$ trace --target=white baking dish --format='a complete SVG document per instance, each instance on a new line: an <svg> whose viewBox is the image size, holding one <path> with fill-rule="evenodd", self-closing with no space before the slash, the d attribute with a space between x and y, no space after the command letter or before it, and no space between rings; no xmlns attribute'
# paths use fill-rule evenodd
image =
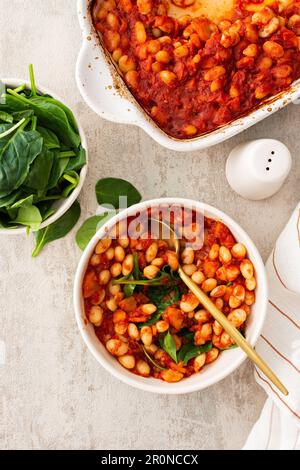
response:
<svg viewBox="0 0 300 470"><path fill-rule="evenodd" d="M140 127L157 142L169 149L179 151L192 151L202 149L219 143L241 132L292 102L297 102L300 98L300 79L293 83L287 90L268 100L260 107L247 115L221 127L214 131L189 140L180 140L170 137L156 125L140 106L130 92L102 47L91 20L90 9L91 0L78 0L78 16L83 36L83 40L76 67L76 79L81 94L88 105L98 114L105 119L118 123L132 124Z"/></svg>

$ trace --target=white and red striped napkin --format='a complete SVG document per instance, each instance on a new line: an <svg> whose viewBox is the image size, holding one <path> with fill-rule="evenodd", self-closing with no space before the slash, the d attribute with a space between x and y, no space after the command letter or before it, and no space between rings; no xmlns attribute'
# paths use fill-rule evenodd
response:
<svg viewBox="0 0 300 470"><path fill-rule="evenodd" d="M300 450L300 202L285 228L279 237L272 253L267 262L266 266L269 285L269 307L263 331L256 346L257 351L274 371L289 391L289 395L286 397L280 393L263 373L255 367L255 376L257 381L264 389L269 397L263 408L260 418L254 426L243 449L268 450L291 449Z"/></svg>

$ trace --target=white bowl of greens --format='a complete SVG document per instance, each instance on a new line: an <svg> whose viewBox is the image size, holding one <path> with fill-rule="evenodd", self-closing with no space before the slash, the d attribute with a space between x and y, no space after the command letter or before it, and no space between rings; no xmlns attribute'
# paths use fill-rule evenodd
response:
<svg viewBox="0 0 300 470"><path fill-rule="evenodd" d="M15 78L1 79L0 84L0 235L24 234L29 231L35 232L50 225L59 219L75 202L82 188L87 172L87 143L83 130L80 125L78 119L56 94L44 87L36 87L32 69L30 65L30 82Z"/></svg>

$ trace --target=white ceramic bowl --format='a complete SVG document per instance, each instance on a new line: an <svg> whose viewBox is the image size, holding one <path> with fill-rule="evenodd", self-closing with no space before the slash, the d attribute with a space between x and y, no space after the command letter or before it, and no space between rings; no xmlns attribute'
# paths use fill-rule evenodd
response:
<svg viewBox="0 0 300 470"><path fill-rule="evenodd" d="M89 350L100 364L114 376L127 384L142 390L152 392L164 394L180 394L192 392L203 389L218 382L236 369L246 358L245 354L240 348L224 351L216 361L205 367L201 373L193 375L177 383L170 384L158 379L140 377L123 368L116 359L106 349L96 336L92 324L86 319L82 294L82 284L87 265L97 243L106 234L106 229L110 229L120 220L136 213L136 211L163 204L179 204L185 207L197 209L204 212L206 216L222 221L226 224L238 241L244 243L248 250L248 254L255 267L257 282L256 301L252 308L251 314L247 322L246 335L247 340L254 346L262 329L265 317L268 297L267 292L267 283L264 265L257 249L252 241L242 228L226 214L211 206L191 200L175 198L163 198L143 202L121 212L108 221L106 225L102 227L92 239L83 253L76 272L74 287L74 303L76 318L81 334Z"/></svg>
<svg viewBox="0 0 300 470"><path fill-rule="evenodd" d="M108 56L103 49L98 36L93 27L89 7L92 0L77 0L78 16L82 32L82 46L78 58L76 69L76 81L81 94L86 103L101 117L113 122L136 125L141 128L158 143L169 149L179 151L193 151L203 149L221 142L239 133L260 121L292 102L298 102L300 95L300 79L292 84L289 89L266 101L259 108L240 118L211 132L190 140L179 140L171 137L161 130L136 101L121 78L117 74L116 70Z"/></svg>
<svg viewBox="0 0 300 470"><path fill-rule="evenodd" d="M82 168L80 172L80 180L78 185L70 195L68 198L57 201L53 206L56 212L54 214L41 224L41 228L44 228L56 221L69 209L78 197L84 183L87 173L88 152L87 145L87 141L84 132L76 115L72 109L79 130L82 146L86 151L86 164ZM4 78L0 81L14 89L15 88L25 83L30 90L30 83L25 80L13 78ZM26 227L19 226L21 227L14 229L0 228L0 235L7 235L26 234ZM60 101L68 106L64 99L58 96L57 94L45 87L38 86L38 91L43 94L48 94Z"/></svg>

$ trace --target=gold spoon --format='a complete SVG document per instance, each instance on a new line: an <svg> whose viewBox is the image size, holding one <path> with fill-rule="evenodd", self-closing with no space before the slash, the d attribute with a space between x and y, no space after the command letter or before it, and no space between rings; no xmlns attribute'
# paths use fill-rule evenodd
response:
<svg viewBox="0 0 300 470"><path fill-rule="evenodd" d="M198 299L203 306L223 328L237 344L257 366L271 381L284 395L288 395L288 391L278 378L265 362L254 349L246 340L237 328L236 328L229 322L227 318L216 306L212 301L189 276L185 273L179 264L178 273L183 282ZM159 238L163 238L164 228L171 237L165 241L169 241L169 246L174 246L176 254L179 260L180 245L179 241L173 229L167 223L154 219L149 219L159 225Z"/></svg>

